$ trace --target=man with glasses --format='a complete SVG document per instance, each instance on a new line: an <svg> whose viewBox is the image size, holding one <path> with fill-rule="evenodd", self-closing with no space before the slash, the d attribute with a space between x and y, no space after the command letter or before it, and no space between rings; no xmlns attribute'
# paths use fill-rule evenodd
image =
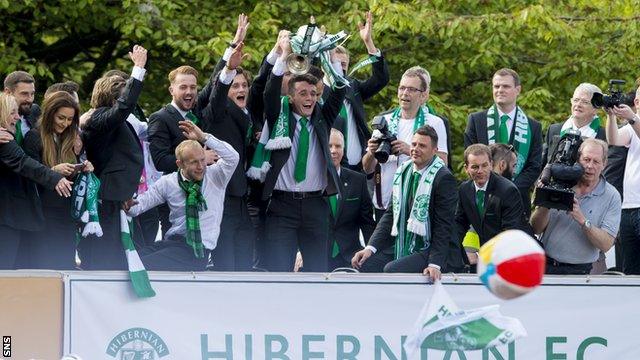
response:
<svg viewBox="0 0 640 360"><path fill-rule="evenodd" d="M571 115L565 122L553 124L549 126L543 151L543 164L549 162L549 158L554 152L560 139L567 131L571 129L579 131L583 138L596 138L602 140L606 140L606 135L605 130L601 125L601 120L597 114L597 109L591 104L591 100L594 93L603 93L598 86L588 83L581 83L575 90L571 102Z"/></svg>
<svg viewBox="0 0 640 360"><path fill-rule="evenodd" d="M541 172L542 138L542 128L539 122L527 116L517 104L517 98L521 90L520 77L514 70L504 68L497 71L492 78L492 88L494 103L489 109L471 114L468 119L464 135L464 142L465 148L473 144L478 143L489 145L496 143L512 144L516 152L517 160L513 176L513 181L520 191L526 217L530 214L530 206L529 191Z"/></svg>
<svg viewBox="0 0 640 360"><path fill-rule="evenodd" d="M431 79L428 72L422 68L418 66L406 70L401 79L397 94L399 106L396 108L381 114L387 122L389 131L398 138L392 142L392 153L387 162L380 164L373 155L378 148L380 132L376 130L368 142L367 151L363 157L362 162L365 173L370 174L374 173L374 203L376 219L379 220L381 215L389 206L391 195L393 176L399 165L409 159L411 140L416 130L424 125L429 125L436 131L438 138L436 154L446 163L448 150L446 129L443 120L439 117L429 113L428 108L424 105L428 99Z"/></svg>

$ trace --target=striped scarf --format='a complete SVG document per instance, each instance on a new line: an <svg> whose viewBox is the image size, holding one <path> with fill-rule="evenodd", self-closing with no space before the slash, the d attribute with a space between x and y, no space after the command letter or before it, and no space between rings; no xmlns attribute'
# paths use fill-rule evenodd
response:
<svg viewBox="0 0 640 360"><path fill-rule="evenodd" d="M120 218L121 240L125 253L127 261L131 283L135 292L138 297L152 297L157 295L151 286L148 274L141 260L132 240L132 219L126 214L124 210L120 210Z"/></svg>
<svg viewBox="0 0 640 360"><path fill-rule="evenodd" d="M588 128L581 130L576 128L573 119L573 115L567 120L562 125L560 133L560 138L570 129L575 129L579 131L583 137L590 138L596 138L599 129L601 121L599 117L596 115L589 124Z"/></svg>
<svg viewBox="0 0 640 360"><path fill-rule="evenodd" d="M200 181L188 181L183 179L178 171L178 182L181 189L185 192L186 198L186 227L187 225L186 240L187 244L193 248L194 254L197 258L204 258L204 248L202 242L199 219L199 211L207 211L207 206L206 201L201 192L202 182Z"/></svg>

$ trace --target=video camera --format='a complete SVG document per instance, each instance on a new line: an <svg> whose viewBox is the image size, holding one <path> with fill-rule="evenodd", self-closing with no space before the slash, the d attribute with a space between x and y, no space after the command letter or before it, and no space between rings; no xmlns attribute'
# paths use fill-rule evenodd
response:
<svg viewBox="0 0 640 360"><path fill-rule="evenodd" d="M372 121L372 128L378 132L374 131L373 138L378 142L379 146L374 155L375 159L380 163L386 163L392 151L392 147L391 143L397 140L397 137L390 132L388 128L388 124L383 116L375 116Z"/></svg>
<svg viewBox="0 0 640 360"><path fill-rule="evenodd" d="M618 106L622 104L625 104L629 106L633 106L633 97L625 94L621 88L626 82L623 80L610 79L609 82L609 88L608 90L610 94L594 93L591 100L591 104L596 108L613 108L614 106Z"/></svg>
<svg viewBox="0 0 640 360"><path fill-rule="evenodd" d="M579 148L582 143L582 139L579 131L571 129L562 136L549 162L542 171L540 178L543 186L536 189L534 200L534 205L561 210L570 210L573 208L574 194L572 187L576 185L578 181L584 172L583 167L577 162L579 154Z"/></svg>

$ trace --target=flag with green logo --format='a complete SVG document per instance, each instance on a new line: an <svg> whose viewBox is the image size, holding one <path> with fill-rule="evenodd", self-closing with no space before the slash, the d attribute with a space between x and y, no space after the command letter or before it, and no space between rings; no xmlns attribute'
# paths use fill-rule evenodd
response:
<svg viewBox="0 0 640 360"><path fill-rule="evenodd" d="M436 282L434 294L424 306L419 317L414 326L414 331L406 340L404 347L409 359L411 359L421 347L445 351L451 351L480 350L508 344L516 339L527 335L526 331L518 319L504 316L499 312L499 304L470 310L461 310L453 301L440 282Z"/></svg>

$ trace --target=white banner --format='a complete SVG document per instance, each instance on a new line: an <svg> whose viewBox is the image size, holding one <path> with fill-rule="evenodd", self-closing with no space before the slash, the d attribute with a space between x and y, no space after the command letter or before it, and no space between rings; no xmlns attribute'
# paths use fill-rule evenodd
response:
<svg viewBox="0 0 640 360"><path fill-rule="evenodd" d="M401 346L424 304L433 293L433 286L424 284L424 277L410 275L318 274L224 273L173 274L149 272L157 297L138 299L134 295L126 273L68 273L65 295L64 349L66 354L73 353L84 359L144 360L149 359L241 359L245 360L280 359L337 359L341 360L406 359ZM445 275L443 282L447 291L460 308L471 309L499 303L502 315L519 318L529 335L509 345L484 351L450 352L423 349L417 360L499 359L640 359L640 305L640 279L636 277L545 278L545 284L530 294L514 300L502 301L487 291L473 275L454 277Z"/></svg>

